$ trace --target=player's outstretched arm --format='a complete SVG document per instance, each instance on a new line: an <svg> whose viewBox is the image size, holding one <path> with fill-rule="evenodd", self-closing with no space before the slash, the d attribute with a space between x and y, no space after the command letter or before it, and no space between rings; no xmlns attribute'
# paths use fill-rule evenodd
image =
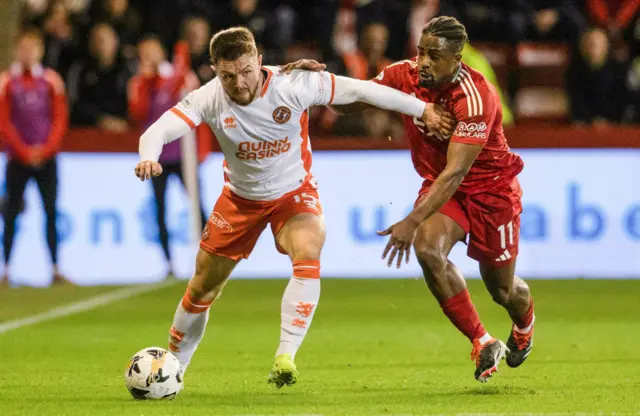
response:
<svg viewBox="0 0 640 416"><path fill-rule="evenodd" d="M193 128L171 110L166 112L154 123L146 130L140 138L139 147L140 162L136 166L134 170L137 177L142 181L158 176L162 173L162 168L158 161L164 145L169 143L185 135L185 134Z"/></svg>
<svg viewBox="0 0 640 416"><path fill-rule="evenodd" d="M332 105L341 105L357 103L363 103L386 110L398 112L410 116L419 118L441 139L447 138L442 132L451 133L456 124L453 116L432 103L427 103L413 96L392 88L369 81L365 81L341 76L335 76L335 96Z"/></svg>

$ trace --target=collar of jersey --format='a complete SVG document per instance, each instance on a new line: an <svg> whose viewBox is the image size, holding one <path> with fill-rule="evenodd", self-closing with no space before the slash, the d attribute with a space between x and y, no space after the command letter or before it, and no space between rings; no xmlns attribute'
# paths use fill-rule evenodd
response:
<svg viewBox="0 0 640 416"><path fill-rule="evenodd" d="M20 76L24 74L26 70L22 64L16 62L11 65L10 70L11 74L15 77ZM44 67L39 63L32 66L28 69L30 73L34 77L41 77L44 72Z"/></svg>

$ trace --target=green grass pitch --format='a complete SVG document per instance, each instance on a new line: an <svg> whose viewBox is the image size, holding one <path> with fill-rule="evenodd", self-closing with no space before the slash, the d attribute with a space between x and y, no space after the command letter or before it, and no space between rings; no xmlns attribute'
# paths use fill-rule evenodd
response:
<svg viewBox="0 0 640 416"><path fill-rule="evenodd" d="M485 385L474 381L469 342L450 325L421 280L324 280L320 304L309 334L296 359L300 372L298 385L278 391L265 383L279 339L279 307L286 280L231 281L213 308L207 333L186 375L184 392L171 402L134 401L124 387L123 374L129 357L139 349L150 346L166 347L167 333L176 305L184 291L185 281L93 310L0 334L0 415L121 415L322 414L330 415L499 413L640 414L640 281L529 281L536 301L537 326L534 350L524 366L512 370L503 362L499 373ZM0 323L31 315L115 288L56 288L49 290L27 289L0 290ZM506 312L493 303L479 280L468 283L483 322L492 335L506 340L510 326Z"/></svg>

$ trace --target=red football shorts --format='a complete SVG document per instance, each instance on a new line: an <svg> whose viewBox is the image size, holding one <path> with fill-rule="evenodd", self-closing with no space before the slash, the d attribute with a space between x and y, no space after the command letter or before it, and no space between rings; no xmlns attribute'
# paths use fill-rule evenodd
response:
<svg viewBox="0 0 640 416"><path fill-rule="evenodd" d="M468 245L467 255L481 263L497 266L504 265L516 258L518 253L519 239L522 189L516 177L508 187L495 191L472 195L466 195L458 192L440 208L439 212L453 219L467 233ZM425 181L420 191L416 204L416 206L428 191L431 184Z"/></svg>
<svg viewBox="0 0 640 416"><path fill-rule="evenodd" d="M270 224L274 239L290 218L302 213L310 213L322 216L322 210L317 189L311 182L307 180L300 188L272 201L254 201L243 198L235 194L225 186L204 228L200 244L200 248L209 253L229 258L235 260L245 259L249 257L259 237L268 224ZM281 247L275 244L281 253L286 254Z"/></svg>

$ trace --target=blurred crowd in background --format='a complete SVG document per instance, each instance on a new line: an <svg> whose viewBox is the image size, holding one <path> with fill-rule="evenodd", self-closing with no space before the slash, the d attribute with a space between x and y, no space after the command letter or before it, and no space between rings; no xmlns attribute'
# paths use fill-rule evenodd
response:
<svg viewBox="0 0 640 416"><path fill-rule="evenodd" d="M456 16L466 27L471 41L463 53L463 60L486 75L501 91L506 124L531 122L582 123L598 125L640 122L640 0L234 0L22 0L22 26L39 26L45 37L44 64L59 72L65 81L69 99L72 126L95 126L115 133L135 129L129 119L127 89L130 78L140 72L138 42L154 34L165 48L168 60L172 61L179 47L187 48L192 70L202 84L215 77L208 62L208 42L212 33L231 26L242 25L253 31L267 65L275 65L309 57L325 62L333 73L364 79L375 77L384 66L394 61L414 57L422 26L433 17L440 15ZM329 110L314 111L312 130L315 135L336 136L403 137L399 118L383 112L369 112L361 116L338 117Z"/></svg>

